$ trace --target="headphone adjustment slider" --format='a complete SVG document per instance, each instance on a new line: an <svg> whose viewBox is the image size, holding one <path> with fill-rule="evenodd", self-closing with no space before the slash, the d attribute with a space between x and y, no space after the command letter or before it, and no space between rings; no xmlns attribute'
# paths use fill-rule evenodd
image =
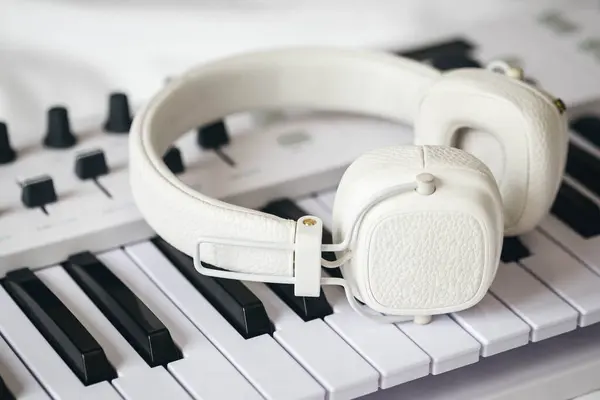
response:
<svg viewBox="0 0 600 400"><path fill-rule="evenodd" d="M321 257L323 224L320 218L313 216L303 216L296 222L296 229L294 255L294 275L295 279L294 292L295 296L317 297L320 295L321 283Z"/></svg>

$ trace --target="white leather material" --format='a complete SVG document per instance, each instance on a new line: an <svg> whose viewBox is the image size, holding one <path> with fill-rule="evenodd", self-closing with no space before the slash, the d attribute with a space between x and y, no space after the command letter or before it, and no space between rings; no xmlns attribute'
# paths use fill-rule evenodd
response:
<svg viewBox="0 0 600 400"><path fill-rule="evenodd" d="M179 250L191 256L195 250L196 240L202 236L293 244L295 224L270 215L224 203L189 188L167 169L161 158L169 145L185 132L235 112L290 107L361 113L408 123L414 120L419 101L439 72L423 64L383 53L337 49L310 48L306 49L278 50L240 55L198 67L172 80L135 115L130 134L130 178L133 196L140 211L149 225L162 237ZM202 246L203 261L234 271L289 276L293 275L293 255L288 252L227 246Z"/></svg>
<svg viewBox="0 0 600 400"><path fill-rule="evenodd" d="M415 144L430 144L450 146L457 146L457 134L466 128L489 133L496 137L501 146L482 145L483 137L461 138L468 151L485 160L495 153L500 160L501 168L496 168L496 177L504 203L506 235L518 235L533 229L549 211L559 186L566 159L568 136L566 116L559 112L551 97L521 81L480 69L465 69L448 72L432 86L422 101L415 127Z"/></svg>
<svg viewBox="0 0 600 400"><path fill-rule="evenodd" d="M333 218L333 237L335 242L342 242L352 231L352 227L374 195L396 185L414 180L419 173L431 173L435 178L435 192L429 196L412 192L399 194L381 202L367 212L349 247L354 257L342 268L344 278L353 283L356 296L372 309L388 314L427 315L456 311L476 304L486 293L495 275L501 251L504 225L501 197L490 170L475 157L459 149L434 146L410 146L380 149L363 155L350 166L342 178L336 194Z"/></svg>

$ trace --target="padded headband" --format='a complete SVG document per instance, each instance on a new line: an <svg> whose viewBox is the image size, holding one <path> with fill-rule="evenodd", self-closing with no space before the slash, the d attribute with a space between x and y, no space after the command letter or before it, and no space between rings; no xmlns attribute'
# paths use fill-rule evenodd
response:
<svg viewBox="0 0 600 400"><path fill-rule="evenodd" d="M261 109L298 108L358 113L405 123L413 123L420 101L429 87L440 75L439 71L415 61L375 52L319 48L272 51L236 56L198 67L171 81L135 116L130 134L131 185L135 201L148 224L173 246L190 256L194 254L198 238L207 235L243 241L268 241L290 246L294 243L296 222L246 208L235 206L199 193L181 182L164 164L162 157L169 146L186 132L234 113ZM203 261L239 272L293 276L293 256L290 252L216 245L203 250Z"/></svg>

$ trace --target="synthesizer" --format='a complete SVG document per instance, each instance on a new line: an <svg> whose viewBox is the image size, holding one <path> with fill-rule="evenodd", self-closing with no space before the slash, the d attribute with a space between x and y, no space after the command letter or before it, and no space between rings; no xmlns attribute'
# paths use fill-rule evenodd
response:
<svg viewBox="0 0 600 400"><path fill-rule="evenodd" d="M560 96L569 107L571 138L566 173L552 211L534 232L505 239L497 277L483 301L469 310L435 317L429 326L409 324L379 325L354 314L339 288L325 287L318 298L296 298L290 286L214 279L196 274L190 258L171 247L144 222L133 201L128 184L128 128L137 107L125 91L111 92L98 114L73 118L74 104L56 104L45 111L45 127L38 132L20 131L6 118L0 126L0 399L478 399L572 399L600 389L600 103L600 36L598 11L547 11L467 28L415 43L383 49L446 69L482 65L495 58L511 59L523 66L528 78ZM328 236L336 185L347 166L360 154L377 147L411 143L411 128L355 115L320 114L307 110L274 110L263 113L232 115L210 127L189 132L163 155L165 162L186 184L227 201L293 219L308 212L322 217Z"/></svg>

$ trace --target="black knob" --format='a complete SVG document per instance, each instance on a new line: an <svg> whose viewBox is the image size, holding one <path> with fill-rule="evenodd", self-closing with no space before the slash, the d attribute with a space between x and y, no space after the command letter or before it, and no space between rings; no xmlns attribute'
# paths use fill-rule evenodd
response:
<svg viewBox="0 0 600 400"><path fill-rule="evenodd" d="M180 150L176 147L172 146L167 151L163 157L163 160L172 173L177 174L184 172L185 169L184 166Z"/></svg>
<svg viewBox="0 0 600 400"><path fill-rule="evenodd" d="M117 92L118 93L113 93L109 96L108 115L104 127L107 132L116 133L127 133L129 132L132 121L128 99L126 94Z"/></svg>
<svg viewBox="0 0 600 400"><path fill-rule="evenodd" d="M49 110L47 116L47 131L43 142L46 147L55 148L68 148L74 146L77 141L71 130L67 109L64 107L57 106L59 107L54 107Z"/></svg>
<svg viewBox="0 0 600 400"><path fill-rule="evenodd" d="M75 166L75 174L82 180L92 179L108 174L109 170L106 160L104 152L98 148L93 150L84 152L76 155Z"/></svg>
<svg viewBox="0 0 600 400"><path fill-rule="evenodd" d="M52 179L49 175L43 175L24 181L21 185L22 190L21 195L21 200L24 205L29 208L42 207L46 205L57 201L57 197Z"/></svg>
<svg viewBox="0 0 600 400"><path fill-rule="evenodd" d="M198 128L197 138L197 142L203 149L212 150L217 149L225 145L229 144L230 139L225 125L223 121L219 119L219 121Z"/></svg>
<svg viewBox="0 0 600 400"><path fill-rule="evenodd" d="M3 122L0 122L0 164L6 164L11 162L16 159L16 153L11 146L7 125Z"/></svg>

